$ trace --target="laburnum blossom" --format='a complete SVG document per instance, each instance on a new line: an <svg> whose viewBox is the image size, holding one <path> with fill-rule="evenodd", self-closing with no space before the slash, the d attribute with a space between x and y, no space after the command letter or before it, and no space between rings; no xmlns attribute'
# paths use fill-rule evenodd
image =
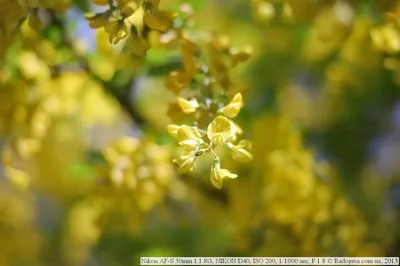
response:
<svg viewBox="0 0 400 266"><path fill-rule="evenodd" d="M174 93L177 94L185 88L191 81L193 77L188 73L183 71L173 71L171 72L170 72L165 82L165 87Z"/></svg>
<svg viewBox="0 0 400 266"><path fill-rule="evenodd" d="M126 43L128 48L129 48L133 55L134 55L140 58L141 57L145 56L147 52L150 47L149 41L141 36L138 35L137 32L131 32L131 34Z"/></svg>
<svg viewBox="0 0 400 266"><path fill-rule="evenodd" d="M130 30L128 22L125 20L115 20L110 22L105 26L105 30L109 35L109 40L111 44L116 44L121 40L125 38L129 35Z"/></svg>
<svg viewBox="0 0 400 266"><path fill-rule="evenodd" d="M181 146L190 151L198 148L200 144L204 143L198 130L194 127L183 125L178 129L176 134L176 138Z"/></svg>
<svg viewBox="0 0 400 266"><path fill-rule="evenodd" d="M179 173L181 174L186 173L193 170L195 166L195 162L196 158L195 154L192 152L184 152L178 159L174 159L173 162L179 165L178 172Z"/></svg>
<svg viewBox="0 0 400 266"><path fill-rule="evenodd" d="M232 129L232 133L230 137L229 137L227 141L230 142L235 142L237 140L238 136L238 135L242 135L243 133L243 129L238 125L234 122L232 121L230 121Z"/></svg>
<svg viewBox="0 0 400 266"><path fill-rule="evenodd" d="M214 157L214 162L210 169L210 180L212 185L219 189L223 187L223 180L227 178L237 178L236 174L221 168L220 163L221 159L219 153L223 147L229 148L232 158L240 162L249 162L252 158L250 140L238 140L239 136L243 134L242 128L231 120L237 116L244 105L242 93L231 94L233 88L237 92L230 77L230 70L240 63L248 60L253 50L249 47L242 49L230 47L230 39L224 35L211 34L207 38L200 36L195 36L184 30L184 26L191 13L185 3L181 10L187 11L172 28L162 35L162 43L167 45L178 44L180 48L182 65L181 69L171 71L165 81L166 88L175 94L177 100L169 105L167 113L174 123L191 123L186 125L177 125L173 124L168 126L168 132L184 150L174 162L178 165L178 173L186 173L195 169L197 158L207 153L211 153ZM145 23L150 27L157 28L160 32L165 29L153 21L157 16L157 10L145 12ZM159 0L146 1L149 8L158 6ZM233 95L228 102L223 102L227 95Z"/></svg>
<svg viewBox="0 0 400 266"><path fill-rule="evenodd" d="M145 12L145 13L143 17L143 21L149 28L163 32L167 30L168 28L172 26L173 22L177 15L176 14L171 12L161 11L158 8L158 7L160 0L145 0L143 1L143 5Z"/></svg>
<svg viewBox="0 0 400 266"><path fill-rule="evenodd" d="M231 124L229 120L225 117L223 116L219 116L214 119L214 121L210 123L207 129L207 135L211 142L215 145L220 145L226 142L232 134L233 133Z"/></svg>
<svg viewBox="0 0 400 266"><path fill-rule="evenodd" d="M135 56L141 57L145 55L149 47L148 41L144 38L143 33L139 34L134 30L130 29L136 27L127 19L133 16L139 9L144 11L143 22L149 29L156 30L162 32L166 31L171 28L176 17L175 13L159 10L158 6L160 1L158 0L117 0L113 1L105 0L91 0L95 5L104 6L108 6L107 10L103 12L86 14L85 17L88 20L90 28L97 29L104 27L105 31L110 35L109 38L111 44L117 44L122 40L133 34L131 41L137 42L137 46L131 43L133 47L132 51Z"/></svg>
<svg viewBox="0 0 400 266"><path fill-rule="evenodd" d="M172 161L178 165L178 173L186 173L192 171L196 166L196 159L204 153L208 151L212 153L215 157L214 163L211 169L210 179L212 184L217 188L222 188L223 180L226 178L237 178L236 174L232 173L225 169L220 169L220 159L214 150L213 150L216 146L225 144L231 149L232 157L235 160L241 162L249 162L253 157L250 152L251 148L251 142L248 140L242 140L236 145L231 142L236 140L238 133L242 133L240 128L234 123L224 116L217 116L208 126L207 131L202 131L196 127L184 125L180 126L172 124L168 126L168 132L178 143L185 151L176 159Z"/></svg>
<svg viewBox="0 0 400 266"><path fill-rule="evenodd" d="M372 41L376 48L387 53L392 54L396 53L400 51L400 21L396 16L391 14L386 14L386 23L377 27L373 28L371 31L371 37Z"/></svg>
<svg viewBox="0 0 400 266"><path fill-rule="evenodd" d="M200 105L196 99L188 100L187 100L183 98L178 98L178 103L184 113L186 113L186 114L195 112Z"/></svg>
<svg viewBox="0 0 400 266"><path fill-rule="evenodd" d="M242 162L246 162L251 161L253 157L251 153L250 154L251 146L251 141L247 140L243 139L245 140L241 140L237 145L232 145L230 146L232 150L232 158L237 161Z"/></svg>
<svg viewBox="0 0 400 266"><path fill-rule="evenodd" d="M231 178L232 179L237 178L237 175L232 173L228 170L227 169L223 169L220 167L220 163L219 160L216 160L213 165L211 169L210 180L211 182L216 188L221 189L223 186L223 180L227 178Z"/></svg>
<svg viewBox="0 0 400 266"><path fill-rule="evenodd" d="M179 165L178 173L185 173L190 171L194 169L195 165L196 155L198 151L200 146L203 142L201 135L198 130L194 127L184 125L180 126L173 125L169 125L168 128L169 133L171 134L185 150L185 151L179 158L174 160L173 162Z"/></svg>
<svg viewBox="0 0 400 266"><path fill-rule="evenodd" d="M112 14L112 10L107 10L106 12L98 13L92 14L94 13L85 14L86 21L87 19L89 23L89 26L93 29L98 29L107 25Z"/></svg>
<svg viewBox="0 0 400 266"><path fill-rule="evenodd" d="M182 38L180 47L182 52L183 70L179 71L174 71L170 72L165 82L165 87L174 93L178 94L184 89L189 86L189 85L194 78L198 70L198 67L196 62L195 57L199 52L200 49L198 45L189 40L185 38Z"/></svg>

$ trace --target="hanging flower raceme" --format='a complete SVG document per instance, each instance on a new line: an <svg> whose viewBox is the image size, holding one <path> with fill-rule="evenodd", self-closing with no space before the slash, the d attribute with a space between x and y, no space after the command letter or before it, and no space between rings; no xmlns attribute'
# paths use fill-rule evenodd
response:
<svg viewBox="0 0 400 266"><path fill-rule="evenodd" d="M249 152L251 149L251 142L248 140L242 140L236 145L230 145L230 147L232 150L232 158L237 161L242 162L246 162L251 161L253 157L251 153Z"/></svg>
<svg viewBox="0 0 400 266"><path fill-rule="evenodd" d="M223 188L223 180L227 178L234 178L238 176L226 169L222 169L220 165L221 159L216 152L217 148L222 146L230 149L233 159L242 162L249 162L252 158L250 151L252 143L248 140L242 140L236 144L238 137L244 132L238 125L231 120L238 115L243 106L243 98L241 93L236 93L226 105L220 96L227 96L228 92L234 88L229 76L229 69L235 67L238 63L246 61L251 53L251 49L242 50L229 46L229 39L225 36L215 36L205 41L206 50L189 38L185 31L185 27L174 28L169 33L170 41L174 39L179 45L182 55L183 68L178 71L171 71L164 84L168 89L177 95L177 102L171 104L167 112L174 122L178 123L187 118L193 120L193 126L183 125L169 125L167 130L170 134L185 151L174 161L178 166L178 173L186 173L196 169L196 159L206 153L212 153L215 159L211 168L210 181L218 189ZM187 3L181 10L186 18L190 19L190 12L183 12L190 10ZM186 25L187 20L182 20L182 25Z"/></svg>
<svg viewBox="0 0 400 266"><path fill-rule="evenodd" d="M223 181L225 178L229 178L233 179L237 177L237 175L230 172L229 170L225 169L221 169L219 159L215 160L212 166L211 171L210 180L213 185L217 188L221 189L223 185Z"/></svg>
<svg viewBox="0 0 400 266"><path fill-rule="evenodd" d="M104 28L109 35L109 40L111 44L117 44L129 36L133 36L128 42L128 48L131 48L132 53L136 56L141 57L145 55L149 45L145 31L138 33L137 29L139 25L135 25L128 19L131 17L139 10L143 10L144 12L142 19L144 25L145 25L150 29L162 32L166 31L171 27L176 16L176 14L171 12L162 11L158 9L160 0L91 0L95 5L104 6L108 6L107 10L103 12L86 14L85 17L88 21L91 28L95 29Z"/></svg>
<svg viewBox="0 0 400 266"><path fill-rule="evenodd" d="M210 181L216 188L221 189L223 186L223 180L227 178L235 178L238 176L226 169L222 169L220 165L221 159L214 150L219 146L226 146L231 150L232 158L237 161L242 162L247 162L251 160L252 156L250 152L252 143L248 140L242 140L237 144L233 143L242 132L242 131L235 123L224 116L218 115L213 121L209 123L206 130L193 126L181 125L168 125L168 131L170 134L185 151L176 159L173 162L179 166L178 173L186 173L195 169L196 165L196 158L207 152L211 152L215 157L214 162L211 168ZM234 110L228 112L231 116L235 115L239 112L242 105L241 94L238 94L228 105L220 110ZM187 101L185 106L189 109L196 109L191 107L190 102ZM241 103L237 107L237 102Z"/></svg>
<svg viewBox="0 0 400 266"><path fill-rule="evenodd" d="M385 23L376 27L371 30L371 36L372 42L377 49L386 53L390 54L394 54L400 52L400 21L398 17L393 14L388 13L385 18Z"/></svg>
<svg viewBox="0 0 400 266"><path fill-rule="evenodd" d="M98 188L100 192L105 192L106 195L111 192L131 191L130 194L138 205L139 209L145 210L149 209L161 200L174 177L173 170L170 161L171 160L169 152L165 147L159 146L148 140L141 140L131 137L125 136L119 138L104 150L103 155L106 164L101 175L100 184ZM180 136L184 142L189 137ZM184 168L191 164L186 163Z"/></svg>

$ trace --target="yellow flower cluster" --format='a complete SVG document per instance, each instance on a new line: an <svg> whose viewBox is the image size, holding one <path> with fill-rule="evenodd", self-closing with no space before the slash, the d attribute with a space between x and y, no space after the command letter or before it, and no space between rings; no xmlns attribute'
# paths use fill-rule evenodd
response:
<svg viewBox="0 0 400 266"><path fill-rule="evenodd" d="M342 196L337 194L335 187L334 174L326 163L315 162L313 153L303 147L300 136L288 119L279 116L263 118L255 124L254 131L259 133L254 136L254 143L257 144L254 153L260 161L258 168L264 175L258 186L262 187L259 194L263 212L259 217L259 205L247 208L255 212L249 214L266 221L270 225L269 229L265 232L266 246L259 251L260 255L264 252L273 252L280 255L293 254L300 256L309 256L325 254L331 254L337 245L345 246L346 256L376 256L381 255L381 250L372 242L367 239L366 223L355 208ZM271 140L269 144L263 140L267 137ZM269 130L267 136L260 134ZM246 219L246 217L237 217L237 219ZM234 199L240 195L233 194ZM293 242L287 241L292 238ZM277 245L281 247L277 250ZM254 198L250 201L255 202Z"/></svg>
<svg viewBox="0 0 400 266"><path fill-rule="evenodd" d="M106 194L111 194L118 198L119 197L125 198L127 195L134 208L139 212L146 212L152 209L156 204L162 200L166 190L173 179L174 175L173 167L170 163L170 154L168 149L157 145L149 140L141 141L135 138L126 136L116 140L104 150L103 155L107 163L103 173L104 178L100 180L99 191Z"/></svg>
<svg viewBox="0 0 400 266"><path fill-rule="evenodd" d="M301 48L302 60L318 64L332 57L325 70L325 80L324 89L336 93L343 87L360 88L364 87L365 78L369 73L383 66L394 72L394 79L396 83L400 84L400 65L396 57L400 49L400 1L394 1L387 2L375 0L366 12L358 12L364 8L364 2L344 1L334 1L325 3L321 1L277 0L253 0L252 5L255 18L261 22L269 22L273 20L283 22L285 26L289 26L298 21L309 23L310 29L305 36L305 41ZM277 27L274 23L269 23L268 27L275 30L282 29L282 25ZM280 44L284 43L285 39L280 39ZM283 36L278 34L278 38Z"/></svg>
<svg viewBox="0 0 400 266"><path fill-rule="evenodd" d="M325 162L316 162L313 152L304 148L299 131L294 127L289 119L279 115L269 116L261 116L255 121L253 129L254 159L251 172L247 180L240 180L227 186L229 201L227 219L234 224L237 248L254 256L261 256L265 254L274 254L278 256L327 256L336 252L344 256L379 256L383 254L379 244L373 240L369 239L367 224L358 211L337 189L333 168ZM250 232L258 232L259 236L256 246Z"/></svg>
<svg viewBox="0 0 400 266"><path fill-rule="evenodd" d="M339 112L331 111L344 104L343 89L358 93L368 88L371 81L378 78L382 66L394 72L394 81L400 85L400 65L397 57L399 49L398 44L400 33L399 24L400 6L399 1L386 2L373 0L373 4L354 1L327 1L269 0L253 0L254 18L262 22L263 30L268 33L264 39L265 50L292 58L296 63L315 69L319 69L320 77L312 79L316 88L314 97L310 97L307 90L311 85L282 76L277 83L279 96L285 99L279 103L282 112L309 128L324 127L329 126L340 118ZM300 69L299 76L309 76ZM302 25L306 26L307 30L301 31ZM289 89L287 83L294 83ZM324 110L318 113L314 110ZM288 63L288 68L293 67ZM297 35L299 31L303 32Z"/></svg>
<svg viewBox="0 0 400 266"><path fill-rule="evenodd" d="M398 84L400 84L400 62L397 57L400 50L400 2L398 1L393 4L392 8L388 9L383 18L381 23L380 23L373 28L370 33L372 42L374 46L377 50L383 54L383 64L386 69L393 71L394 81Z"/></svg>
<svg viewBox="0 0 400 266"><path fill-rule="evenodd" d="M252 156L249 151L251 148L251 142L247 140L241 140L238 144L234 145L233 142L237 139L237 135L241 133L241 129L234 123L224 116L217 116L208 126L206 132L196 127L184 125L180 126L174 125L169 125L168 130L171 135L185 150L178 159L174 160L175 163L179 165L178 173L185 173L191 171L195 168L196 159L204 153L207 152L211 152L215 157L211 170L210 179L212 184L217 188L222 188L224 179L229 178L235 178L238 176L230 172L226 169L222 169L220 165L220 159L214 150L217 146L225 145L231 149L232 157L239 162L246 162L251 160ZM225 108L230 108L228 104Z"/></svg>
<svg viewBox="0 0 400 266"><path fill-rule="evenodd" d="M0 114L0 132L7 134L10 138L8 144L10 145L3 150L3 162L6 168L5 175L18 186L22 188L26 188L28 184L29 176L22 171L12 167L13 157L13 150L20 157L25 160L40 149L40 140L45 136L50 124L51 103L42 98L46 95L46 90L37 85L47 81L50 75L48 67L43 61L39 60L35 54L25 51L20 54L17 60L18 68L22 75L18 81L13 80L6 72L6 67L2 70L4 74L3 78L0 82L6 89L0 92L1 105Z"/></svg>
<svg viewBox="0 0 400 266"><path fill-rule="evenodd" d="M103 150L103 156L105 160L105 165L98 168L97 174L99 178L92 194L73 205L68 214L68 220L65 240L63 249L65 258L71 265L81 265L88 256L91 249L102 235L116 230L135 235L142 226L147 213L154 209L164 198L169 192L170 187L174 182L175 173L171 161L169 149L157 145L151 140L142 141L134 137L122 136L111 143Z"/></svg>
<svg viewBox="0 0 400 266"><path fill-rule="evenodd" d="M158 5L159 7L160 0L106 0L91 0L94 4L102 6L108 6L107 10L103 12L92 14L88 14L85 16L88 21L91 28L96 29L103 28L109 34L109 40L111 44L116 44L129 36L127 42L132 53L136 56L141 57L145 55L150 46L143 30L141 34L138 30L138 25L133 25L129 18L133 16L136 12L143 13L142 18L143 22L148 28L162 32L171 27L176 16L174 13L159 10Z"/></svg>
<svg viewBox="0 0 400 266"><path fill-rule="evenodd" d="M50 69L45 60L41 59L39 55L29 50L21 50L17 56L5 64L4 68L0 69L0 85L4 88L0 92L0 134L5 134L8 138L2 153L2 160L5 167L5 176L19 188L27 188L30 178L29 174L17 168L24 168L17 162L29 159L41 149L42 143L55 123L73 117L79 116L83 124L89 126L94 123L104 123L116 115L114 108L104 97L103 89L85 73L68 73L55 77L51 76ZM20 74L16 80L13 71ZM99 104L105 107L97 110ZM80 90L84 87L90 89Z"/></svg>
<svg viewBox="0 0 400 266"><path fill-rule="evenodd" d="M276 1L276 0L272 1L268 0L267 1L263 0L252 0L251 2L253 10L254 15L258 21L262 22L269 21L277 17L281 17L285 19L288 19L292 17L292 8L288 1L280 0ZM281 12L283 13L278 13L277 10L283 11Z"/></svg>
<svg viewBox="0 0 400 266"><path fill-rule="evenodd" d="M272 254L276 256L382 256L383 252L370 236L367 223L357 209L337 188L333 167L316 159L314 153L303 145L301 131L294 128L291 119L279 115L272 117L254 117L253 140L241 139L245 132L233 121L243 109L245 92L236 85L231 70L250 57L253 49L232 47L228 37L191 30L193 10L187 2L181 5L181 15L159 10L160 0L89 0L106 11L85 15L91 28L98 29L97 51L89 56L76 54L70 44L64 43L56 48L37 34L48 21L40 21L39 8L63 11L71 0L0 0L0 22L0 59L2 63L2 51L9 46L20 31L22 37L10 51L0 68L0 129L3 173L15 186L26 189L31 182L39 193L45 192L62 212L60 236L61 241L59 261L68 265L82 265L88 262L92 247L103 244L102 236L132 237L129 233L143 232L142 227L148 212L161 210L162 224L170 218L179 229L187 221L186 213L175 217L171 201L185 201L190 210L200 211L203 223L213 223L224 228L230 241L232 225L238 237L236 252L257 256ZM287 64L300 66L300 73L310 65L318 66L323 96L330 99L329 104L339 107L333 111L335 118L343 113L338 91L342 88L363 88L367 75L384 66L396 73L400 85L400 28L399 19L400 1L369 1L369 6L389 13L373 17L354 0L326 1L304 0L252 0L255 16L260 22L269 22L263 42L265 51L261 51L260 63L269 64L271 58L287 52L294 61ZM120 137L104 148L104 139L98 142L92 125L114 121L120 113L115 103L109 99L105 91L119 94L119 70L123 70L121 82L125 80L125 72L134 75L125 64L138 64L150 47L149 29L160 32L160 42L170 50L175 44L180 48L182 68L168 73L164 86L176 96L176 101L169 106L168 113L174 123L167 126L168 132L181 148L179 155L173 161L169 148L157 145L151 138ZM29 199L0 190L0 261L0 265L35 264L41 247L37 232L33 231L35 207ZM225 191L208 190L195 182L193 188L176 179L172 160L177 166L177 173L184 174L200 168L201 162L208 154L214 160L206 169L212 186ZM308 88L308 82L287 81L269 74L262 82L287 88L288 94ZM94 147L102 149L103 166L86 161ZM299 113L298 102L309 96L305 93L292 96L290 111ZM319 107L307 109L308 119L332 119L330 115L314 114ZM112 124L100 138L114 138L122 133ZM77 69L63 71L64 63L79 60ZM293 79L291 66L282 72L282 79ZM277 100L277 113L289 113ZM179 240L173 253L181 252ZM125 45L117 55L118 43ZM105 88L93 79L104 81ZM192 208L192 203L200 205L200 209ZM223 251L223 247L214 251L217 255ZM223 182L243 176L233 182Z"/></svg>
<svg viewBox="0 0 400 266"><path fill-rule="evenodd" d="M2 251L0 254L0 264L5 266L10 265L14 265L18 263L23 264L31 264L39 258L43 242L39 233L35 228L36 221L34 199L29 195L16 194L15 191L7 191L5 188L5 184L1 184L3 189L0 192L0 223L1 227L0 234L0 247Z"/></svg>
<svg viewBox="0 0 400 266"><path fill-rule="evenodd" d="M251 2L253 10L254 15L257 20L261 22L269 22L273 20L282 20L286 22L298 21L305 22L309 22L318 17L322 13L326 14L324 9L328 6L334 2L338 5L337 11L342 18L349 15L348 9L346 9L345 5L354 4L350 1L336 1L328 2L309 0L252 0Z"/></svg>
<svg viewBox="0 0 400 266"><path fill-rule="evenodd" d="M63 248L63 256L68 265L83 265L85 261L90 253L92 247L101 235L101 229L98 222L101 215L104 210L105 203L100 199L93 197L88 198L77 203L69 210L68 215L64 240L62 244Z"/></svg>
<svg viewBox="0 0 400 266"><path fill-rule="evenodd" d="M19 35L21 25L23 21L28 20L30 26L35 30L39 30L43 27L43 23L40 19L37 12L37 8L42 8L51 9L57 12L63 12L70 6L70 2L66 0L2 0L0 2L1 7L0 12L0 59L2 58L5 51Z"/></svg>
<svg viewBox="0 0 400 266"><path fill-rule="evenodd" d="M394 54L400 52L400 21L398 17L394 14L388 13L385 18L385 24L378 26L371 30L371 35L372 41L376 48L389 54Z"/></svg>
<svg viewBox="0 0 400 266"><path fill-rule="evenodd" d="M217 188L222 188L224 179L238 177L226 169L221 168L220 158L214 150L219 146L224 146L229 148L235 160L245 162L249 161L253 158L250 152L251 142L247 140L242 140L238 143L234 144L244 131L230 119L235 118L243 106L242 93L235 93L228 104L224 104L224 99L235 90L233 83L230 77L230 69L235 67L238 63L246 61L252 52L249 47L242 50L229 46L230 40L225 36L211 36L196 38L191 38L190 33L185 30L190 27L192 8L186 3L181 6L182 16L182 26L173 28L160 37L162 42L179 44L182 55L183 65L183 70L170 72L165 82L165 86L177 96L177 102L170 104L167 113L175 123L180 123L187 118L193 121L193 126L172 124L168 126L168 131L185 151L174 162L179 165L178 173L187 173L195 168L197 158L206 152L211 152L214 156L214 161L212 165L210 179L212 184Z"/></svg>

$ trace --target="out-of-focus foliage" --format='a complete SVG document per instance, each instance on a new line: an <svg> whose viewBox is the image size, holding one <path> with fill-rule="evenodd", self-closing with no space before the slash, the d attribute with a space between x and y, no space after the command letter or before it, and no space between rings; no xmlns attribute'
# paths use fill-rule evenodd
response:
<svg viewBox="0 0 400 266"><path fill-rule="evenodd" d="M400 169L397 162L400 156L400 1L394 0L186 0L0 0L0 226L0 265L139 265L140 256L394 256L400 251L399 209L400 205Z"/></svg>

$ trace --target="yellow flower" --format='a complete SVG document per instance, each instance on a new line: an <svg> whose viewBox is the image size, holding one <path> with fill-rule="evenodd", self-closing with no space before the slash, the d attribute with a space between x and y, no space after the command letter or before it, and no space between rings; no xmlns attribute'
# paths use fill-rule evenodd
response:
<svg viewBox="0 0 400 266"><path fill-rule="evenodd" d="M111 44L116 44L121 40L128 36L130 30L125 20L115 20L110 22L105 26L105 30L109 35L109 40Z"/></svg>
<svg viewBox="0 0 400 266"><path fill-rule="evenodd" d="M237 144L239 145L234 145L230 148L232 148L232 156L234 160L241 162L247 162L251 160L252 160L253 156L252 155L249 151L251 148L251 142L248 140L242 140Z"/></svg>
<svg viewBox="0 0 400 266"><path fill-rule="evenodd" d="M116 141L114 145L115 149L121 154L125 154L126 155L131 154L136 151L137 151L140 145L140 141L138 139L127 136L123 136Z"/></svg>
<svg viewBox="0 0 400 266"><path fill-rule="evenodd" d="M178 172L180 174L186 173L193 170L195 166L195 164L196 156L191 152L184 152L178 159L174 159L173 162L179 165Z"/></svg>
<svg viewBox="0 0 400 266"><path fill-rule="evenodd" d="M41 146L41 142L37 139L33 138L20 138L18 139L17 139L15 144L18 155L22 157L23 158L27 158L31 156L40 150Z"/></svg>
<svg viewBox="0 0 400 266"><path fill-rule="evenodd" d="M231 58L232 66L235 67L238 63L242 62L247 61L253 52L253 51L252 47L246 47L243 51L233 48L229 50L229 53Z"/></svg>
<svg viewBox="0 0 400 266"><path fill-rule="evenodd" d="M171 119L174 123L179 123L186 118L186 115L182 110L177 102L175 103L171 103L168 105L167 114Z"/></svg>
<svg viewBox="0 0 400 266"><path fill-rule="evenodd" d="M152 11L148 13L146 13L143 17L143 21L149 28L163 32L167 31L167 29L171 27L173 23L173 22L177 15L174 13L161 11L157 9L152 9Z"/></svg>
<svg viewBox="0 0 400 266"><path fill-rule="evenodd" d="M176 138L181 146L190 151L196 149L203 141L201 137L201 135L197 129L197 128L184 125L182 125L177 131Z"/></svg>
<svg viewBox="0 0 400 266"><path fill-rule="evenodd" d="M241 93L237 93L233 98L230 103L221 110L224 115L229 118L233 118L237 116L243 106L243 101Z"/></svg>
<svg viewBox="0 0 400 266"><path fill-rule="evenodd" d="M175 139L177 139L177 133L180 127L181 126L171 124L167 126L167 129L170 135Z"/></svg>
<svg viewBox="0 0 400 266"><path fill-rule="evenodd" d="M132 168L132 161L126 156L120 156L119 159L113 166L110 173L110 177L113 184L117 186L121 186L125 180L134 180L135 178L133 177Z"/></svg>
<svg viewBox="0 0 400 266"><path fill-rule="evenodd" d="M212 39L210 44L211 44L214 49L219 52L224 52L228 48L229 44L231 41L229 37L225 35L220 35L218 36L214 36L216 37Z"/></svg>
<svg viewBox="0 0 400 266"><path fill-rule="evenodd" d="M371 30L371 36L373 44L380 50L390 53L396 53L400 51L400 37L399 30L394 27L395 26L391 24L387 24L383 26L381 26Z"/></svg>
<svg viewBox="0 0 400 266"><path fill-rule="evenodd" d="M125 160L124 157L131 155L138 151L141 144L139 140L138 139L126 136L123 136L114 142L103 151L103 155L106 161L110 163L111 164L118 164L121 160Z"/></svg>
<svg viewBox="0 0 400 266"><path fill-rule="evenodd" d="M142 57L146 55L147 51L150 47L149 41L142 37L137 35L137 33L135 34L131 34L131 38L127 40L129 40L128 44L133 54L138 57Z"/></svg>
<svg viewBox="0 0 400 266"><path fill-rule="evenodd" d="M232 121L230 121L232 129L232 135L226 140L228 141L232 141L230 142L236 141L238 135L244 134L243 133L243 132L242 128Z"/></svg>
<svg viewBox="0 0 400 266"><path fill-rule="evenodd" d="M199 46L193 42L188 39L184 38L181 41L181 49L184 53L193 54L193 55L199 52L200 50Z"/></svg>
<svg viewBox="0 0 400 266"><path fill-rule="evenodd" d="M219 161L216 161L213 165L211 169L210 181L216 188L221 189L223 186L223 179L227 178L232 178L232 179L237 177L237 175L232 173L229 171L225 169L222 169L221 170Z"/></svg>
<svg viewBox="0 0 400 266"><path fill-rule="evenodd" d="M183 98L178 97L178 103L181 108L183 112L187 114L195 112L196 110L199 106L199 104L196 99L193 99L189 101Z"/></svg>
<svg viewBox="0 0 400 266"><path fill-rule="evenodd" d="M124 2L119 4L120 14L121 14L123 18L127 18L134 14L134 12L138 9L138 5L133 1L127 1L129 2Z"/></svg>
<svg viewBox="0 0 400 266"><path fill-rule="evenodd" d="M189 73L182 71L179 72L175 71L171 71L165 82L165 86L170 90L176 94L177 94L189 84L192 79L192 77Z"/></svg>
<svg viewBox="0 0 400 266"><path fill-rule="evenodd" d="M93 29L97 29L105 26L108 24L112 11L110 10L107 11L102 13L92 14L94 13L85 14L85 18L88 20L89 24L89 26Z"/></svg>
<svg viewBox="0 0 400 266"><path fill-rule="evenodd" d="M208 137L214 145L218 145L222 144L227 141L231 136L232 138L233 132L232 127L230 122L226 117L222 116L217 116L209 125L207 129L207 135Z"/></svg>
<svg viewBox="0 0 400 266"><path fill-rule="evenodd" d="M24 171L10 167L5 167L4 172L6 178L10 181L12 185L19 189L24 190L25 190L29 187L30 179L30 175Z"/></svg>

